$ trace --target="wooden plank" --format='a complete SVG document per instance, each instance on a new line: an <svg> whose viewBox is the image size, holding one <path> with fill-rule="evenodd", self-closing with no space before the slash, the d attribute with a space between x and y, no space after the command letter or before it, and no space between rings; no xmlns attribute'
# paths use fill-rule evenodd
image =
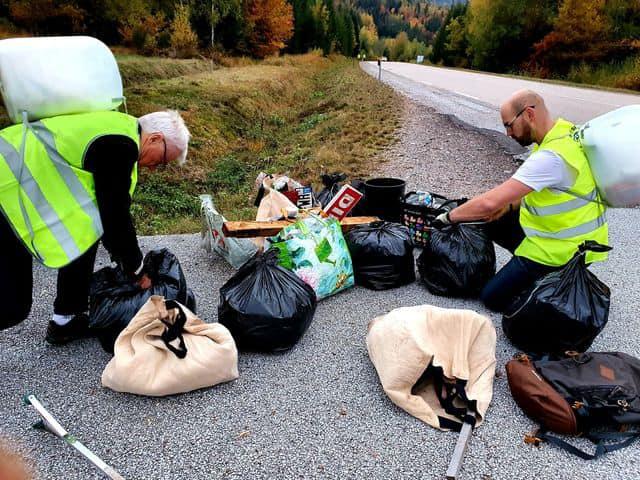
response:
<svg viewBox="0 0 640 480"><path fill-rule="evenodd" d="M241 238L264 237L276 235L285 227L295 222L293 219L289 221L285 220L275 221L229 221L224 223L223 228L223 233L229 237ZM346 217L341 222L343 233L356 226L367 224L379 220L379 217Z"/></svg>
<svg viewBox="0 0 640 480"><path fill-rule="evenodd" d="M446 475L446 480L456 480L458 476L464 457L467 447L470 441L473 428L471 424L465 422L462 426L459 435ZM475 415L473 411L467 410L467 415Z"/></svg>

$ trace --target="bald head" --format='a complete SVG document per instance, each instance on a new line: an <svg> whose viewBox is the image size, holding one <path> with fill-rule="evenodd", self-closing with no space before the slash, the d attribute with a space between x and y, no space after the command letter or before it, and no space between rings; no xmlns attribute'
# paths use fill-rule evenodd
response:
<svg viewBox="0 0 640 480"><path fill-rule="evenodd" d="M540 143L546 134L552 127L554 122L546 106L543 98L535 92L527 89L523 89L515 92L500 106L500 114L508 135L524 146L530 145L532 143Z"/></svg>

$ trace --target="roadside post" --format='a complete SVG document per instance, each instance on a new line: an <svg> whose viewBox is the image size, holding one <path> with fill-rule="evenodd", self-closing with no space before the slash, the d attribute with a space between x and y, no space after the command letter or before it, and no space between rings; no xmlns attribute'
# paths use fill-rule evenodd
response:
<svg viewBox="0 0 640 480"><path fill-rule="evenodd" d="M378 57L377 61L379 69L379 73L378 78L379 82L381 79L381 59L379 58Z"/></svg>

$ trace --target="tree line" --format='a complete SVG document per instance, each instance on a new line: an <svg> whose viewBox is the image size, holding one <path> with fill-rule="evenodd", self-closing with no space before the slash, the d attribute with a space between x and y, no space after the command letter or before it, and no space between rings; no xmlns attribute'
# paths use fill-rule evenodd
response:
<svg viewBox="0 0 640 480"><path fill-rule="evenodd" d="M449 11L433 42L429 60L448 66L464 67L497 72L526 72L540 77L565 76L578 65L589 65L622 62L630 58L637 58L640 51L640 0L471 0L467 3L454 5Z"/></svg>
<svg viewBox="0 0 640 480"><path fill-rule="evenodd" d="M338 53L347 56L384 56L397 60L409 60L419 52L424 54L444 21L448 8L424 1L404 0L97 0L0 0L0 36L15 34L48 35L90 34L110 45L125 45L145 54L167 53L184 57L192 56L208 48L221 49L231 54L250 55L260 58L280 52L304 53L312 49L321 49L325 54Z"/></svg>

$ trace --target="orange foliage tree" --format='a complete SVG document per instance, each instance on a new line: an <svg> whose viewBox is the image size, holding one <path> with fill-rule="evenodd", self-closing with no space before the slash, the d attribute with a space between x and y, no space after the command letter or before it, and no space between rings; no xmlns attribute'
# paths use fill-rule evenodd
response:
<svg viewBox="0 0 640 480"><path fill-rule="evenodd" d="M529 70L542 76L548 76L552 72L559 72L566 71L574 63L578 61L597 61L607 57L615 46L611 39L611 25L605 11L606 0L563 0L560 4L557 17L554 23L554 29L539 42L534 45L534 51L527 66Z"/></svg>
<svg viewBox="0 0 640 480"><path fill-rule="evenodd" d="M9 12L14 23L25 28L31 32L38 34L57 33L67 33L69 30L76 33L84 31L84 20L86 12L73 3L56 0L8 0Z"/></svg>
<svg viewBox="0 0 640 480"><path fill-rule="evenodd" d="M293 36L293 13L292 6L285 0L248 0L245 5L245 18L247 26L246 40L251 54L260 58L275 54L285 47L286 43Z"/></svg>

